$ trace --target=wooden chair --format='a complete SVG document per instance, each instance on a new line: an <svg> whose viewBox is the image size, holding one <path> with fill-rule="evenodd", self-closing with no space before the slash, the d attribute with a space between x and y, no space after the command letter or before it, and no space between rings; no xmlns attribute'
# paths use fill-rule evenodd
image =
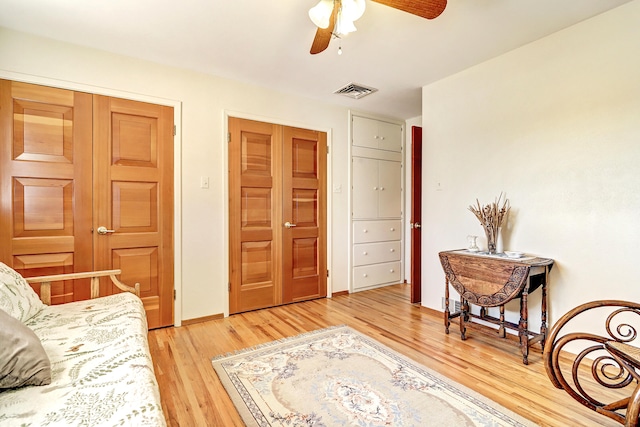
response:
<svg viewBox="0 0 640 427"><path fill-rule="evenodd" d="M640 304L631 302L614 300L605 300L585 303L568 312L557 321L549 332L544 349L543 357L547 374L555 387L566 391L571 397L590 409L626 426L638 426L640 411L640 350L634 342L638 336L638 331L632 322L640 323ZM574 332L571 323L577 316L602 315L602 310L606 310L607 315L603 326L605 333L599 335L588 332ZM570 343L574 346L584 348L577 354L570 353L562 349Z"/></svg>

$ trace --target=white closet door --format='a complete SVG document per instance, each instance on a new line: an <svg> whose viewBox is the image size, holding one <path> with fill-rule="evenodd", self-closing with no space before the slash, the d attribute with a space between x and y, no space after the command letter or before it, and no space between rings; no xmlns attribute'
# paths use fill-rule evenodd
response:
<svg viewBox="0 0 640 427"><path fill-rule="evenodd" d="M352 120L352 145L378 149L378 121L357 116L354 116Z"/></svg>
<svg viewBox="0 0 640 427"><path fill-rule="evenodd" d="M378 122L378 148L384 150L399 152L402 151L402 127L396 124L384 122Z"/></svg>
<svg viewBox="0 0 640 427"><path fill-rule="evenodd" d="M352 218L375 218L378 214L378 160L359 157L352 157L352 175L353 179L352 184L352 193L353 197L352 214Z"/></svg>
<svg viewBox="0 0 640 427"><path fill-rule="evenodd" d="M401 171L401 162L378 160L378 217L383 218L394 218L401 217L402 210L401 193L402 190L401 185L402 176Z"/></svg>

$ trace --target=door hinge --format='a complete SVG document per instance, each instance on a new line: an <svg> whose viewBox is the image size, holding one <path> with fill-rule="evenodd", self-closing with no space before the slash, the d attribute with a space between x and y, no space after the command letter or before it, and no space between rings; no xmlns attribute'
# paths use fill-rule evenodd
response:
<svg viewBox="0 0 640 427"><path fill-rule="evenodd" d="M176 136L177 134L177 128L175 124L173 127L173 135Z"/></svg>
<svg viewBox="0 0 640 427"><path fill-rule="evenodd" d="M327 277L329 277L329 271L327 268Z"/></svg>
<svg viewBox="0 0 640 427"><path fill-rule="evenodd" d="M227 137L227 142L230 143L231 141L231 134L229 131Z"/></svg>
<svg viewBox="0 0 640 427"><path fill-rule="evenodd" d="M228 291L231 292L231 284L229 281L228 286Z"/></svg>
<svg viewBox="0 0 640 427"><path fill-rule="evenodd" d="M330 152L330 148L328 145L326 148L326 153L329 154Z"/></svg>
<svg viewBox="0 0 640 427"><path fill-rule="evenodd" d="M173 299L176 300L176 291L174 288L173 293Z"/></svg>

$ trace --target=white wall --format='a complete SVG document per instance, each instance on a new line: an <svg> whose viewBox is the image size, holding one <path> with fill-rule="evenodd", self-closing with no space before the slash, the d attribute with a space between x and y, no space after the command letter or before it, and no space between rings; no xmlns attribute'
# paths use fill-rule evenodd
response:
<svg viewBox="0 0 640 427"><path fill-rule="evenodd" d="M331 173L328 189L337 184L347 187L348 181L347 143L348 111L344 108L327 105L237 82L54 41L0 28L0 78L10 78L39 83L46 82L56 86L117 95L137 99L144 95L164 99L182 106L181 137L182 177L181 196L181 239L182 257L178 261L182 272L177 281L179 287L181 319L192 319L226 312L228 272L227 244L225 112L235 112L258 119L327 131L332 138L330 155ZM347 191L328 194L331 208L329 238L332 248L328 262L331 273L330 284L334 292L347 290L347 238L348 232ZM204 190L199 188L200 176L210 176L210 189Z"/></svg>
<svg viewBox="0 0 640 427"><path fill-rule="evenodd" d="M424 306L440 310L444 287L444 275L438 259L438 251L466 247L466 235L484 235L478 221L466 208L477 199L488 204L504 190L512 205L504 249L520 250L555 260L549 292L550 322L578 304L595 299L622 299L640 301L640 264L637 259L640 236L640 33L640 0L636 0L618 8L423 88L424 169L422 294ZM539 290L529 302L533 329L539 328ZM512 302L507 308L512 321L517 317L517 303ZM436 183L441 183L442 191L436 191Z"/></svg>

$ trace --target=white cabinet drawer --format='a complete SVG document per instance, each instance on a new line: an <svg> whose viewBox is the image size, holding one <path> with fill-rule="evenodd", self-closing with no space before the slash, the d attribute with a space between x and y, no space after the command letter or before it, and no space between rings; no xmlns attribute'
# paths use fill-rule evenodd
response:
<svg viewBox="0 0 640 427"><path fill-rule="evenodd" d="M383 221L353 221L353 244L366 243L382 241L401 240L402 236L401 229L401 220L385 220Z"/></svg>
<svg viewBox="0 0 640 427"><path fill-rule="evenodd" d="M353 262L354 266L358 266L370 264L394 261L400 261L401 257L401 241L390 241L388 242L358 244L354 245L353 252Z"/></svg>
<svg viewBox="0 0 640 427"><path fill-rule="evenodd" d="M401 262L399 261L394 262L354 267L353 272L353 285L354 289L363 288L380 284L400 282L401 274Z"/></svg>

